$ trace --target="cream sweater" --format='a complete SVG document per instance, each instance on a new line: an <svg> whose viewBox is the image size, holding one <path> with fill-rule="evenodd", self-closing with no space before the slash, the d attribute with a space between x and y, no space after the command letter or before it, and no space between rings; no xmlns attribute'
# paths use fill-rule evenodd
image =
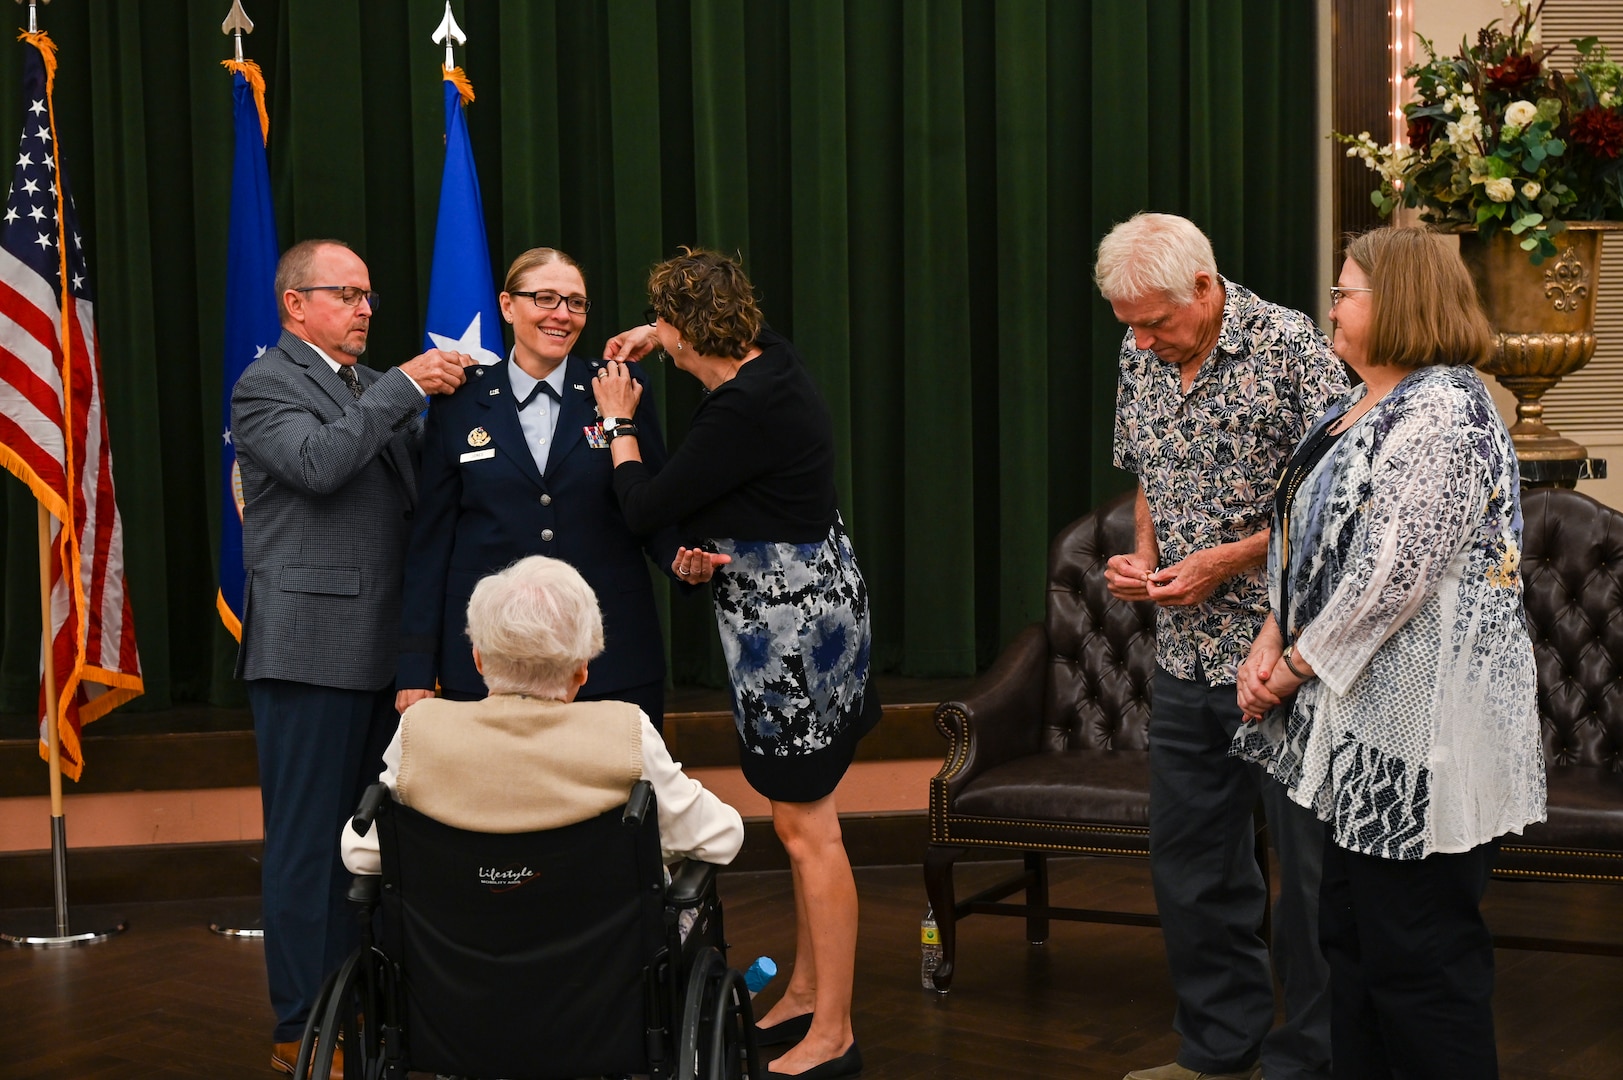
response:
<svg viewBox="0 0 1623 1080"><path fill-rule="evenodd" d="M667 861L684 857L723 864L732 861L743 841L740 814L680 770L652 725L636 706L619 702L558 702L513 695L495 695L472 703L427 698L407 710L385 754L381 778L399 802L445 824L471 831L505 833L552 829L589 819L624 803L633 783L648 778L657 797L662 847ZM375 830L362 837L346 822L341 838L344 863L354 873L378 873L380 865Z"/></svg>

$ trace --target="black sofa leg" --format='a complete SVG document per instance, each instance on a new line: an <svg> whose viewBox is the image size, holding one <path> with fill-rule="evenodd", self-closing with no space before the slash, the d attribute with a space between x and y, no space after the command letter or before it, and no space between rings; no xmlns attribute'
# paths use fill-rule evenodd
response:
<svg viewBox="0 0 1623 1080"><path fill-rule="evenodd" d="M934 974L934 984L938 992L945 993L950 989L955 967L957 910L953 878L953 864L965 849L932 844L927 847L924 865L926 892L937 924L942 950L941 961Z"/></svg>
<svg viewBox="0 0 1623 1080"><path fill-rule="evenodd" d="M1030 944L1036 945L1045 944L1049 935L1049 920L1046 914L1049 901L1049 879L1046 853L1039 851L1027 851L1024 856L1025 867L1029 880L1026 890L1027 920L1027 937Z"/></svg>

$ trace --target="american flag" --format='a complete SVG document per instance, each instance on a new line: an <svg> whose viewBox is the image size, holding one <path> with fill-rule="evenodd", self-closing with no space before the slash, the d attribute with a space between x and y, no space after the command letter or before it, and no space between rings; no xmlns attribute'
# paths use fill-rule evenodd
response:
<svg viewBox="0 0 1623 1080"><path fill-rule="evenodd" d="M51 90L56 48L45 34L25 34L22 131L13 176L0 225L0 462L27 485L52 516L50 549L51 603L55 688L40 687L42 756L45 738L45 693L57 695L63 773L77 780L82 768L81 727L142 692L143 686L124 571L122 526L115 497L94 318L83 239L60 163Z"/></svg>

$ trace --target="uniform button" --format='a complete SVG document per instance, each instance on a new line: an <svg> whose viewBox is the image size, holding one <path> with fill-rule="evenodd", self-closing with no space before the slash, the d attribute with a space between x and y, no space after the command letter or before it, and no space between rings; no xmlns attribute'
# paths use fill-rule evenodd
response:
<svg viewBox="0 0 1623 1080"><path fill-rule="evenodd" d="M550 494L544 494L540 496L540 504L544 506L550 506L552 502Z"/></svg>
<svg viewBox="0 0 1623 1080"><path fill-rule="evenodd" d="M541 539L548 542L552 541L554 536L553 530L549 529L544 529L541 533Z"/></svg>

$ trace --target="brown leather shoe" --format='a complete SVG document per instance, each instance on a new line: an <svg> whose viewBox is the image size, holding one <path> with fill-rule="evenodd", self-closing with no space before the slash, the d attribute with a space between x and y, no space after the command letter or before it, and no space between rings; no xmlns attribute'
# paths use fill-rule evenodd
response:
<svg viewBox="0 0 1623 1080"><path fill-rule="evenodd" d="M271 1065L276 1071L291 1075L294 1071L298 1055L299 1041L272 1043ZM343 1080L343 1046L335 1047L329 1080Z"/></svg>

